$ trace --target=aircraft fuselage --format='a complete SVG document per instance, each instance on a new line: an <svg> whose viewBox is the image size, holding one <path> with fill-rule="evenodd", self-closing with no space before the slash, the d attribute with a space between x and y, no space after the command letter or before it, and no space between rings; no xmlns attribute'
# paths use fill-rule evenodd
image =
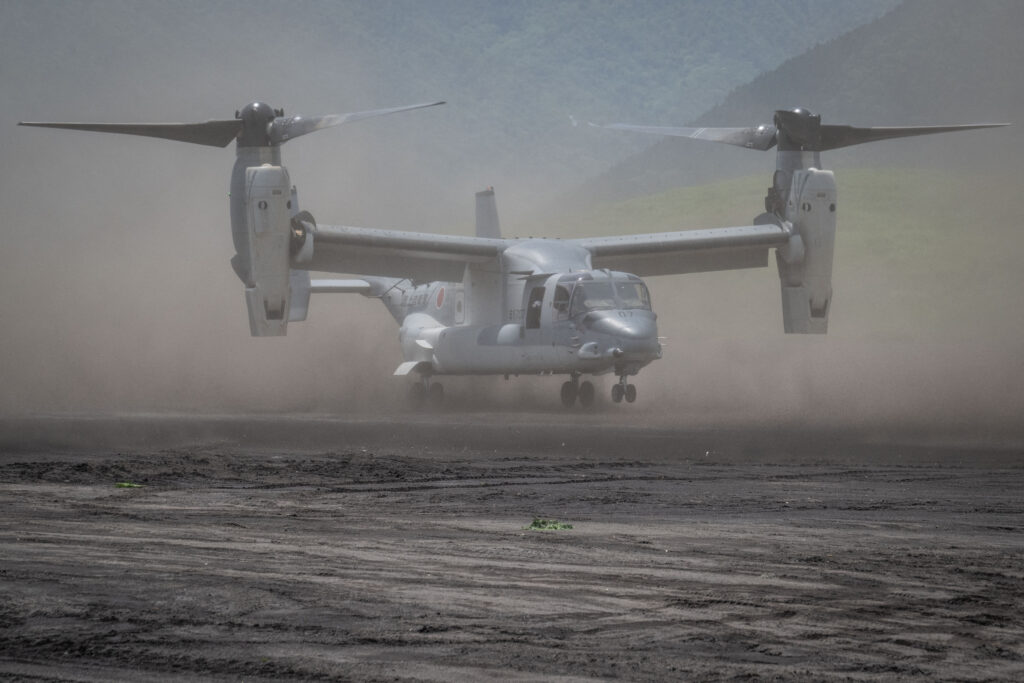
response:
<svg viewBox="0 0 1024 683"><path fill-rule="evenodd" d="M503 319L474 325L468 303L475 291L458 282L435 282L413 287L401 281L392 281L381 298L400 325L400 341L405 361L398 374L417 372L424 375L521 374L598 374L613 372L621 376L632 375L662 354L647 286L637 276L611 271L575 271L535 276L513 275L505 279Z"/></svg>

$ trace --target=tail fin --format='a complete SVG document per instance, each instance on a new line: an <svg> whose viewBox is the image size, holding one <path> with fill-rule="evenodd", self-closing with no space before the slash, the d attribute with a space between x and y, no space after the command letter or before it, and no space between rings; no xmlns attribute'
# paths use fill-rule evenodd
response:
<svg viewBox="0 0 1024 683"><path fill-rule="evenodd" d="M476 237L501 238L500 225L496 205L494 187L489 187L484 190L476 193Z"/></svg>

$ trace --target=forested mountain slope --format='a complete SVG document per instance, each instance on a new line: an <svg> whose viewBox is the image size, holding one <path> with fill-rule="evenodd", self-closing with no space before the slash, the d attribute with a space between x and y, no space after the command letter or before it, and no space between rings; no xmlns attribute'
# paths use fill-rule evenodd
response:
<svg viewBox="0 0 1024 683"><path fill-rule="evenodd" d="M288 147L290 164L305 154L308 166L324 170L306 192L347 194L339 204L347 220L446 229L445 210L430 204L472 204L472 191L488 184L498 185L507 212L535 197L573 186L647 144L630 138L595 139L586 128L572 128L570 118L650 118L660 114L689 120L762 71L886 12L898 0L724 0L717 2L665 0L625 3L612 0L378 0L357 2L237 0L142 3L125 0L46 2L11 0L0 4L0 84L5 96L2 122L8 126L20 119L195 120L225 117L250 100L261 99L294 113L316 114L348 111L436 99L448 100L447 108L384 122L375 122ZM376 190L382 183L401 195L402 202L379 202Z"/></svg>

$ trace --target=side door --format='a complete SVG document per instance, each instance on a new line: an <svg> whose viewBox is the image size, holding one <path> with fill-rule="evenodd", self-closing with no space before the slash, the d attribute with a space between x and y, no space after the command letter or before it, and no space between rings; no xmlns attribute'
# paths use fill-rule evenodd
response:
<svg viewBox="0 0 1024 683"><path fill-rule="evenodd" d="M527 363L536 364L541 362L544 346L542 322L546 295L546 278L528 278L523 291L522 357Z"/></svg>

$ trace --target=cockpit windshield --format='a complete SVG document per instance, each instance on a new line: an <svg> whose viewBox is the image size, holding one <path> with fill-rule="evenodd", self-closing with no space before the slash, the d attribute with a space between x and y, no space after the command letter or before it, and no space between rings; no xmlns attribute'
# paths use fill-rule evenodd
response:
<svg viewBox="0 0 1024 683"><path fill-rule="evenodd" d="M574 316L587 311L617 309L636 309L651 310L649 291L644 284L637 280L607 280L603 281L581 280L576 283L572 293L570 308L570 315Z"/></svg>
<svg viewBox="0 0 1024 683"><path fill-rule="evenodd" d="M616 294L620 303L619 308L626 309L640 309L651 310L650 298L648 290L642 282L628 281L615 281Z"/></svg>
<svg viewBox="0 0 1024 683"><path fill-rule="evenodd" d="M571 311L573 315L586 311L615 309L615 295L611 282L580 281L574 289L572 298Z"/></svg>

